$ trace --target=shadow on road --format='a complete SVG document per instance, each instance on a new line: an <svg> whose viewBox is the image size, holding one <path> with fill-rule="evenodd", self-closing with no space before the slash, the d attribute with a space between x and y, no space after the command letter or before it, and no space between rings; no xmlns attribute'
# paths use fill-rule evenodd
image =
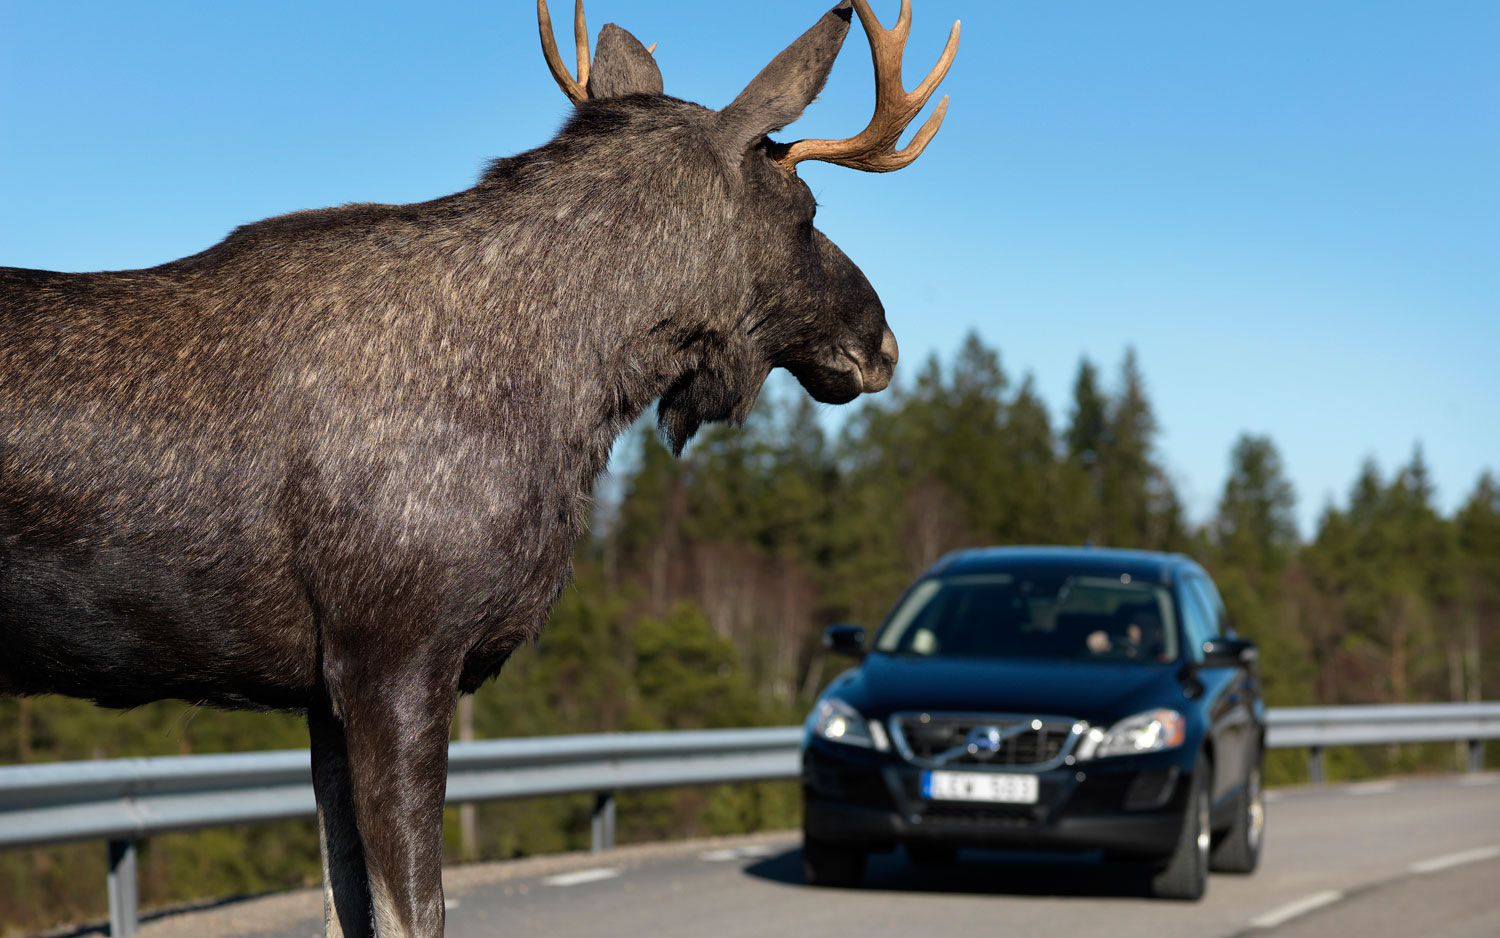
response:
<svg viewBox="0 0 1500 938"><path fill-rule="evenodd" d="M278 894L278 890L254 893L246 893L225 897L182 902L169 906L140 912L138 918L141 926L189 913L205 912L228 907L254 899ZM107 938L111 935L109 922L105 920L57 927L37 934L34 938L92 938L96 936Z"/></svg>
<svg viewBox="0 0 1500 938"><path fill-rule="evenodd" d="M972 849L961 851L955 863L941 867L925 867L912 864L900 849L889 853L871 855L860 889L896 892L1059 897L1149 898L1149 880L1142 870L1127 864L1101 862L1095 855L1069 855ZM743 870L748 876L792 886L805 886L800 849L792 849L749 865Z"/></svg>

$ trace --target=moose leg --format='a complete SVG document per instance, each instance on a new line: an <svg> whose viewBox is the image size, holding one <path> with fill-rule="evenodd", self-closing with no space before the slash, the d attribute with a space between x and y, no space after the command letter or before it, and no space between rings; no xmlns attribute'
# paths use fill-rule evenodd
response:
<svg viewBox="0 0 1500 938"><path fill-rule="evenodd" d="M373 938L372 906L363 848L356 823L344 729L326 705L310 710L308 718L312 757L312 773L317 804L324 891L325 938Z"/></svg>
<svg viewBox="0 0 1500 938"><path fill-rule="evenodd" d="M347 701L344 722L355 815L363 847L377 935L381 938L441 938L445 924L441 873L442 847L442 815L446 788L449 733L457 696L456 680L435 680L414 674L395 675Z"/></svg>

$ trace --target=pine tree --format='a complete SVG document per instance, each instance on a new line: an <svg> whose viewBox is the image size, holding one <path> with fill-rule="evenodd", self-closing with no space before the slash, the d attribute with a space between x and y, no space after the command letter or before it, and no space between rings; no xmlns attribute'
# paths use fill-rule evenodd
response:
<svg viewBox="0 0 1500 938"><path fill-rule="evenodd" d="M1047 408L1036 391L1034 378L1028 374L1008 406L999 442L1002 458L1002 467L995 486L1002 503L1001 519L995 533L997 543L1034 544L1069 543L1081 539L1064 504L1056 440Z"/></svg>
<svg viewBox="0 0 1500 938"><path fill-rule="evenodd" d="M1263 686L1268 701L1276 706L1313 703L1312 691L1316 676L1310 638L1302 631L1299 610L1293 598L1296 589L1285 577L1297 549L1294 490L1283 472L1280 456L1269 437L1242 434L1231 451L1229 475L1210 526L1211 568L1225 602L1232 627L1259 645Z"/></svg>
<svg viewBox="0 0 1500 938"><path fill-rule="evenodd" d="M1064 498L1073 510L1076 528L1088 542L1101 543L1108 536L1102 511L1104 462L1110 431L1107 400L1099 388L1097 369L1085 356L1080 362L1073 386L1072 405L1065 434L1066 460L1063 482Z"/></svg>
<svg viewBox="0 0 1500 938"><path fill-rule="evenodd" d="M1127 350L1121 369L1121 388L1109 411L1101 455L1100 495L1104 521L1104 535L1108 543L1124 547L1155 547L1160 535L1153 522L1159 472L1152 459L1157 423L1147 397L1134 348Z"/></svg>
<svg viewBox="0 0 1500 938"><path fill-rule="evenodd" d="M1295 516L1295 491L1285 476L1280 455L1269 437L1242 434L1232 449L1230 472L1212 525L1214 545L1220 557L1227 563L1261 574L1277 573L1285 569L1294 558L1298 540Z"/></svg>

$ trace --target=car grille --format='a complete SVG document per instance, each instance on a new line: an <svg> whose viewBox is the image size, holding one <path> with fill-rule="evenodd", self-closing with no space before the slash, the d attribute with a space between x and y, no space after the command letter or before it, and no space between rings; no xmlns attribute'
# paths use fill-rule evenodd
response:
<svg viewBox="0 0 1500 938"><path fill-rule="evenodd" d="M941 763L947 765L986 765L1029 766L1049 763L1059 758L1072 738L1074 723L1070 720L1038 720L1030 717L973 715L921 714L897 714L891 721L912 761L930 762L947 752L964 747L972 730L979 727L998 727L1003 733L1021 724L1040 723L1039 728L1028 726L1025 730L1002 741L997 751L961 752Z"/></svg>

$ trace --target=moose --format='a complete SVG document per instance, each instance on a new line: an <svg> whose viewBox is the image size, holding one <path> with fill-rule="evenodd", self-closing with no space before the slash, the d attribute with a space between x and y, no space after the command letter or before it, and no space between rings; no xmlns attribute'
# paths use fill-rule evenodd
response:
<svg viewBox="0 0 1500 938"><path fill-rule="evenodd" d="M358 204L294 213L243 226L203 252L152 268L83 274L0 267L0 695L66 694L121 708L168 697L216 706L291 710L307 714L324 872L325 932L333 937L442 935L441 834L449 730L458 697L495 675L519 644L535 638L571 571L571 556L613 441L655 400L660 430L677 454L706 421L744 421L771 369L788 368L815 400L836 405L888 386L898 347L868 279L813 223L814 199L795 167L811 159L878 173L909 165L939 129L946 97L904 149L895 145L946 73L957 51L957 22L936 65L912 93L904 90L900 66L910 24L910 0L887 31L864 0L843 0L769 64L719 112L666 95L653 54L623 28L604 26L591 58L581 0L575 8L576 77L559 56L545 0L537 0L544 59L575 111L545 146L491 163L473 188L417 205ZM869 40L876 73L876 107L869 126L852 138L779 143L767 136L795 120L823 86L856 10Z"/></svg>

